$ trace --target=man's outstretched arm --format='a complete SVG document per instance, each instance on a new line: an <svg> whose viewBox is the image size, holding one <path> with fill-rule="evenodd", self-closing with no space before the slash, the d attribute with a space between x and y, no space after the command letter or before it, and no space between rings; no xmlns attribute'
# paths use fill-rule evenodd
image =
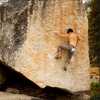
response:
<svg viewBox="0 0 100 100"><path fill-rule="evenodd" d="M56 35L62 37L68 37L68 34L66 33L67 34L55 32Z"/></svg>

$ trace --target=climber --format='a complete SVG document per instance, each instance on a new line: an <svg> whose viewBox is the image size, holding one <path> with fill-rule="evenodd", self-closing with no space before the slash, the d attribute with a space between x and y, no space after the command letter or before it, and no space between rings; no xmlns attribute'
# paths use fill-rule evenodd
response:
<svg viewBox="0 0 100 100"><path fill-rule="evenodd" d="M58 48L57 50L57 54L55 58L57 59L61 59L62 57L62 50L67 50L68 52L68 63L69 65L72 61L73 63L74 57L73 56L76 50L77 45L80 39L79 36L79 34L74 32L72 28L68 28L70 29L67 29L65 33L57 33L55 34L61 37L64 37L67 41L68 39L68 43L61 44Z"/></svg>

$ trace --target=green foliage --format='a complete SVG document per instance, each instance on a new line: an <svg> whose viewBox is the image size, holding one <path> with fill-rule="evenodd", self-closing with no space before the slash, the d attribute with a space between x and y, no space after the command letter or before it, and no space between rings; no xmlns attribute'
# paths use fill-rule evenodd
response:
<svg viewBox="0 0 100 100"><path fill-rule="evenodd" d="M95 83L97 82L93 83L95 82L91 83L91 100L100 100L100 83Z"/></svg>
<svg viewBox="0 0 100 100"><path fill-rule="evenodd" d="M100 9L99 5L100 7L99 3L100 5L100 0L93 0L91 6L92 11L90 12L88 17L89 21L89 38L90 52L89 50L90 54L90 61L93 66L100 66Z"/></svg>
<svg viewBox="0 0 100 100"><path fill-rule="evenodd" d="M100 90L100 83L96 82L92 82L94 83L91 83L91 90L95 90L99 88Z"/></svg>
<svg viewBox="0 0 100 100"><path fill-rule="evenodd" d="M93 96L92 96L90 100L100 100L100 95L95 95Z"/></svg>

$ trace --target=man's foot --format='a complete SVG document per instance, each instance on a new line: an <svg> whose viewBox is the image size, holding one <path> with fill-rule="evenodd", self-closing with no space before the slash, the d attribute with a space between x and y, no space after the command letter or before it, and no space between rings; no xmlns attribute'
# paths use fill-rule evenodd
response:
<svg viewBox="0 0 100 100"><path fill-rule="evenodd" d="M67 69L65 65L63 69L65 71L67 71Z"/></svg>
<svg viewBox="0 0 100 100"><path fill-rule="evenodd" d="M61 56L57 56L59 55L55 56L55 59L61 59Z"/></svg>

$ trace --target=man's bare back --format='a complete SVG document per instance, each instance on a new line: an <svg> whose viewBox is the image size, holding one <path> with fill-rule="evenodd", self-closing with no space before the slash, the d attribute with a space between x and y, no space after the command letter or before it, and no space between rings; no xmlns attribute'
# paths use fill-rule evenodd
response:
<svg viewBox="0 0 100 100"><path fill-rule="evenodd" d="M78 33L70 33L68 36L68 40L69 44L75 47L77 46L79 39L79 35L76 34Z"/></svg>

